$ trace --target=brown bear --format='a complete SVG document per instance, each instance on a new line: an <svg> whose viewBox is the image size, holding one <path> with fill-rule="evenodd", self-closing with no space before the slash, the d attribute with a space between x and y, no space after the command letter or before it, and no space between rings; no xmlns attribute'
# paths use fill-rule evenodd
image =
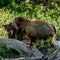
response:
<svg viewBox="0 0 60 60"><path fill-rule="evenodd" d="M41 40L41 39L45 40L49 38L50 36L51 38L51 44L54 44L54 39L56 35L56 30L55 26L52 25L44 21L39 20L33 21L30 20L24 17L16 17L14 20L7 25L4 25L4 26L6 29L9 34L8 33L9 38L11 34L11 37L14 37L16 33L21 39L22 40L24 40L24 37L26 40L28 36L31 40L31 43L36 41L37 40ZM10 32L12 29L13 33L9 33L8 30L9 29L11 28ZM9 27L10 28L6 28L8 25ZM9 25L10 25L11 26L9 26Z"/></svg>

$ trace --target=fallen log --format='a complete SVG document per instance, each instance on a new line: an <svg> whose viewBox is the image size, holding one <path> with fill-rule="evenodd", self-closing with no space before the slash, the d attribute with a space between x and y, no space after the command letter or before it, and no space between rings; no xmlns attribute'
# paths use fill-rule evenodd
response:
<svg viewBox="0 0 60 60"><path fill-rule="evenodd" d="M54 60L60 60L60 57L59 57Z"/></svg>
<svg viewBox="0 0 60 60"><path fill-rule="evenodd" d="M32 51L28 50L28 48L25 48L27 47L22 44L24 43L15 39L2 38L0 38L0 43L9 45L10 47L14 49L20 53L21 51L26 52L24 53L28 56L31 56L31 52Z"/></svg>
<svg viewBox="0 0 60 60"><path fill-rule="evenodd" d="M4 60L3 57L0 56L0 60Z"/></svg>
<svg viewBox="0 0 60 60"><path fill-rule="evenodd" d="M20 53L21 51L25 53L27 57L23 57L22 59L26 60L34 60L37 59L35 60L41 59L43 55L36 47L32 48L32 50L30 50L25 46L22 44L24 43L15 39L2 38L0 38L0 43L9 45L10 47L14 49ZM8 60L10 60L9 57ZM21 58L19 58L20 60L21 60ZM16 59L11 59L14 60ZM32 54L32 58L31 56Z"/></svg>
<svg viewBox="0 0 60 60"><path fill-rule="evenodd" d="M22 57L18 58L6 58L3 60L40 60L40 58L38 57Z"/></svg>
<svg viewBox="0 0 60 60"><path fill-rule="evenodd" d="M36 57L40 57L40 58L44 56L36 47L37 46L33 46L32 51L33 55Z"/></svg>
<svg viewBox="0 0 60 60"><path fill-rule="evenodd" d="M52 54L48 56L48 60L53 60L54 58L55 57L56 57L60 50L60 41L56 41L55 44L56 48L57 48Z"/></svg>
<svg viewBox="0 0 60 60"><path fill-rule="evenodd" d="M58 47L49 57L48 55L48 60L53 60L54 58L54 56L55 58L58 53L60 49L60 47Z"/></svg>
<svg viewBox="0 0 60 60"><path fill-rule="evenodd" d="M60 41L56 41L56 43L55 41L56 47L60 47Z"/></svg>
<svg viewBox="0 0 60 60"><path fill-rule="evenodd" d="M52 54L48 56L48 59L45 59L46 55L44 58L44 56L35 46L30 50L25 46L24 46L23 42L19 41L15 39L2 38L0 38L0 43L9 45L10 47L14 49L20 53L21 51L24 52L27 57L14 58L6 58L8 59L5 58L4 60L41 60L39 59L44 60L53 60L53 59L58 53L60 49L60 41L56 41L56 47L58 47ZM31 57L31 55L32 55L32 56ZM1 59L0 58L0 60L1 60Z"/></svg>

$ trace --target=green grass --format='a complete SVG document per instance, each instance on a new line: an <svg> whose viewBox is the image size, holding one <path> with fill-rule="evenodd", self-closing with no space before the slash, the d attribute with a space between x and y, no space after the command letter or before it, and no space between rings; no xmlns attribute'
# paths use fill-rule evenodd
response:
<svg viewBox="0 0 60 60"><path fill-rule="evenodd" d="M40 42L38 43L31 43L34 45L40 50L43 54L48 55L52 54L56 49L56 47L51 45L50 42L51 38L46 39L48 40L40 40ZM55 38L54 40L56 40ZM44 53L44 51L45 51L45 52Z"/></svg>
<svg viewBox="0 0 60 60"><path fill-rule="evenodd" d="M9 45L4 44L0 44L0 56L4 58L16 58L20 56L21 56L18 52L9 47Z"/></svg>

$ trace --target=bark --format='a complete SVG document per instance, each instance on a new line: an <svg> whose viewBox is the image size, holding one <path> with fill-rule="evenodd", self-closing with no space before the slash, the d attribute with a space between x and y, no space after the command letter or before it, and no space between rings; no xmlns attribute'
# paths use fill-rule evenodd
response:
<svg viewBox="0 0 60 60"><path fill-rule="evenodd" d="M34 59L38 60L42 58L43 56L43 54L34 46L31 50L29 49L25 46L24 46L23 42L19 41L15 39L10 39L4 38L0 38L0 43L9 45L10 47L16 50L20 53L21 51L25 53L27 57L24 57L16 59L17 58L13 59L15 58L11 59L12 58L8 59L10 58L6 59L3 60L22 60L20 59L25 60L36 60Z"/></svg>

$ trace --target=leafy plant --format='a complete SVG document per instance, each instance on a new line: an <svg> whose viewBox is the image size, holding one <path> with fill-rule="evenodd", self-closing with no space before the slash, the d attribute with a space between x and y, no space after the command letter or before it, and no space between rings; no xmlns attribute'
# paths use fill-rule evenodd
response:
<svg viewBox="0 0 60 60"><path fill-rule="evenodd" d="M20 54L18 52L8 46L9 45L4 44L0 44L0 56L2 56L4 58L10 57L8 58L17 57L18 56L19 58ZM16 55L16 53L17 53L17 54Z"/></svg>

